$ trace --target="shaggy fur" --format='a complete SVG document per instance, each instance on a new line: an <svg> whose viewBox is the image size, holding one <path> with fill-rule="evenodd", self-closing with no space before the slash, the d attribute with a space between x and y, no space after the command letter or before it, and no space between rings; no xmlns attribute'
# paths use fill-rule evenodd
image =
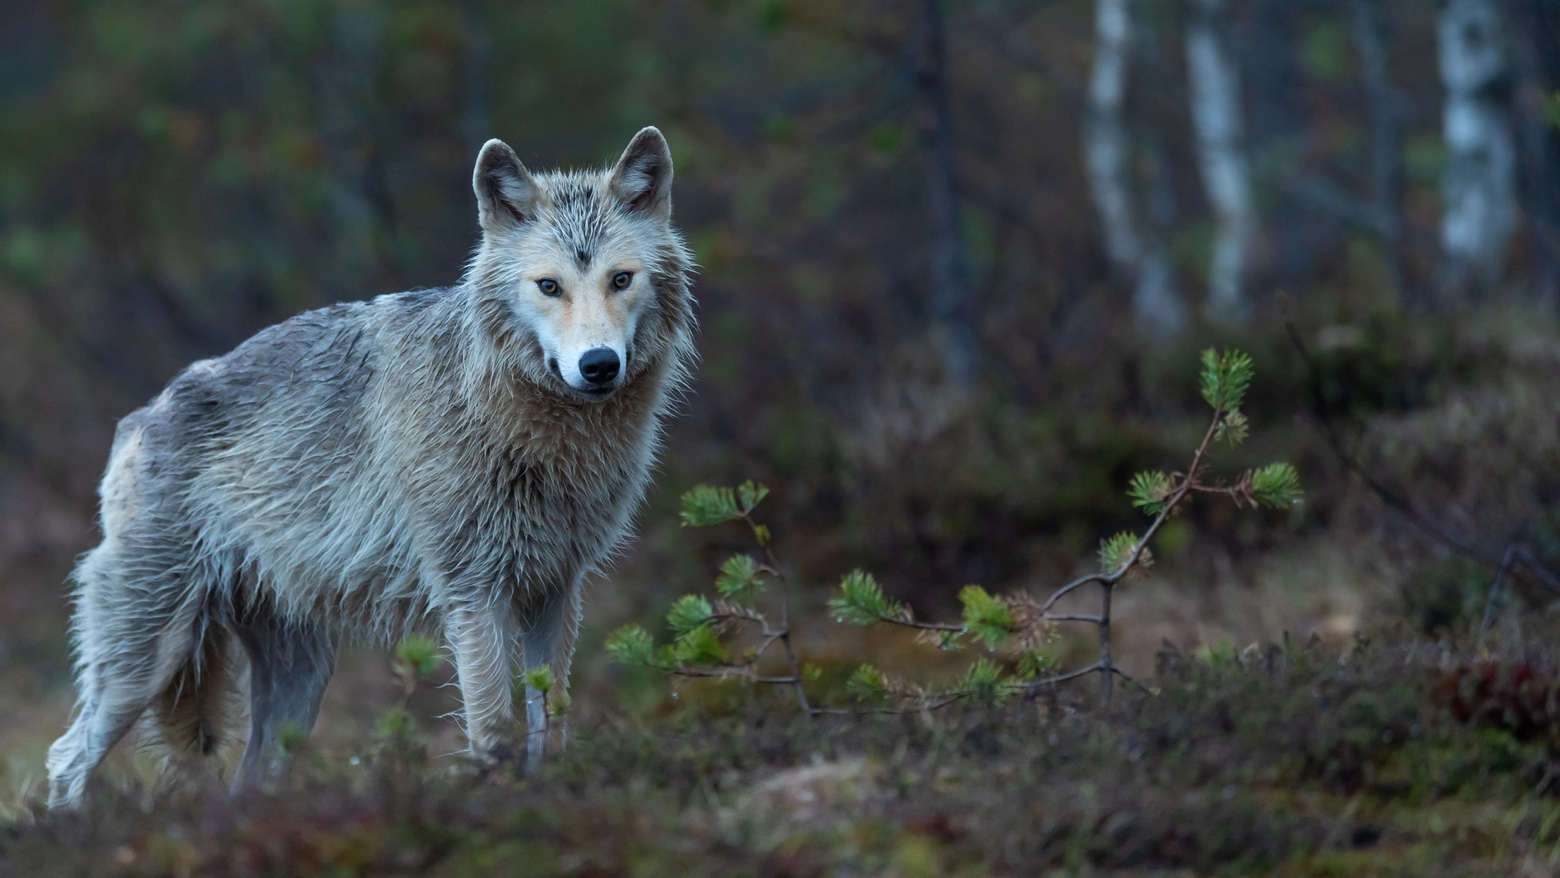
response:
<svg viewBox="0 0 1560 878"><path fill-rule="evenodd" d="M74 574L79 703L73 723L48 754L51 805L76 805L101 758L149 707L165 742L197 755L213 753L222 741L221 696L231 685L225 644L236 639L250 659L251 733L235 783L263 778L283 724L309 731L343 635L390 642L412 630L442 631L457 666L471 750L484 756L512 725L511 682L517 670L547 663L565 680L581 610L580 582L621 544L646 487L670 396L683 386L694 355L689 253L671 223L671 159L660 132L647 127L610 171L532 174L496 139L484 147L474 175L483 238L458 287L397 294L305 313L263 331L227 355L191 365L156 399L120 422L100 490L103 542L83 558ZM583 352L606 348L621 357L622 373L605 387L584 381L577 365ZM528 693L532 755L539 754L540 702Z"/></svg>

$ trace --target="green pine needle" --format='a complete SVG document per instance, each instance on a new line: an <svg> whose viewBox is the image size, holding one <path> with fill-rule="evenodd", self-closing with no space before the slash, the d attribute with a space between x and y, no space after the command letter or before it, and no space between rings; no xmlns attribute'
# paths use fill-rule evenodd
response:
<svg viewBox="0 0 1560 878"><path fill-rule="evenodd" d="M425 679L439 667L442 661L437 642L434 638L422 635L412 635L403 640L396 648L396 670L400 673L409 675L416 679Z"/></svg>
<svg viewBox="0 0 1560 878"><path fill-rule="evenodd" d="M640 625L629 625L619 629L608 638L605 647L608 653L615 660L624 665L653 667L659 664L654 655L654 643L652 637Z"/></svg>
<svg viewBox="0 0 1560 878"><path fill-rule="evenodd" d="M1026 651L1019 656L1017 662L1017 673L1023 680L1030 681L1057 673L1060 669L1060 664L1056 659L1036 651Z"/></svg>
<svg viewBox="0 0 1560 878"><path fill-rule="evenodd" d="M525 684L528 688L536 690L544 694L550 693L554 687L555 681L549 665L544 664L525 670L522 676Z"/></svg>
<svg viewBox="0 0 1560 878"><path fill-rule="evenodd" d="M700 625L685 632L674 643L674 655L679 665L695 665L720 666L728 663L728 652L711 625Z"/></svg>
<svg viewBox="0 0 1560 878"><path fill-rule="evenodd" d="M686 527L706 527L721 524L739 518L741 514L734 491L730 488L718 488L706 485L699 485L684 494L681 499L682 506L681 515L682 524Z"/></svg>
<svg viewBox="0 0 1560 878"><path fill-rule="evenodd" d="M1237 409L1228 412L1221 418L1215 430L1215 441L1222 441L1228 446L1233 448L1241 444L1249 436L1249 422L1242 412Z"/></svg>
<svg viewBox="0 0 1560 878"><path fill-rule="evenodd" d="M1133 477L1128 493L1134 505L1150 517L1158 517L1168 505L1168 499L1173 492L1174 486L1170 477L1161 471L1139 473Z"/></svg>
<svg viewBox="0 0 1560 878"><path fill-rule="evenodd" d="M1205 400L1216 409L1228 412L1239 408L1254 376L1254 365L1247 355L1239 351L1227 350L1221 355L1210 348L1202 353L1201 391Z"/></svg>
<svg viewBox="0 0 1560 878"><path fill-rule="evenodd" d="M1013 611L1006 602L987 593L980 585L967 585L959 592L958 597L963 605L962 620L967 631L989 648L1013 634L1016 627Z"/></svg>
<svg viewBox="0 0 1560 878"><path fill-rule="evenodd" d="M742 513L750 513L768 494L769 490L766 486L750 481L746 481L737 488L737 497L740 503Z"/></svg>
<svg viewBox="0 0 1560 878"><path fill-rule="evenodd" d="M956 692L982 699L997 699L1013 693L1016 687L1009 681L1004 679L1000 667L983 656L975 661L965 673L956 686Z"/></svg>
<svg viewBox="0 0 1560 878"><path fill-rule="evenodd" d="M1259 468L1252 473L1251 492L1252 496L1258 503L1274 508L1288 508L1299 503L1303 496L1297 471L1292 465L1285 463L1276 463Z"/></svg>
<svg viewBox="0 0 1560 878"><path fill-rule="evenodd" d="M865 701L874 700L881 697L885 694L887 687L884 675L880 670L869 664L863 664L858 666L846 683L847 694L859 701Z"/></svg>
<svg viewBox="0 0 1560 878"><path fill-rule="evenodd" d="M666 619L673 631L681 635L705 624L713 614L713 609L709 601L701 595L688 594L676 600L668 612Z"/></svg>
<svg viewBox="0 0 1560 878"><path fill-rule="evenodd" d="M869 625L888 619L903 619L907 614L902 604L887 597L877 582L870 574L858 569L842 578L838 595L828 601L828 610L837 622L862 626Z"/></svg>
<svg viewBox="0 0 1560 878"><path fill-rule="evenodd" d="M759 566L751 556L743 554L733 556L721 565L719 574L715 581L715 588L721 597L732 600L748 600L762 590Z"/></svg>
<svg viewBox="0 0 1560 878"><path fill-rule="evenodd" d="M1102 572L1108 575L1113 575L1122 569L1130 560L1139 540L1138 536L1129 532L1121 532L1102 542L1099 554ZM1147 550L1139 559L1140 565L1146 558Z"/></svg>

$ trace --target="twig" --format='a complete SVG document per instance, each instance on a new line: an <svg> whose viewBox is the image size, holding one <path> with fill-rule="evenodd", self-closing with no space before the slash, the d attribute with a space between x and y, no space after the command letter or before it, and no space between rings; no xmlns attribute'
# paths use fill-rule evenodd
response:
<svg viewBox="0 0 1560 878"><path fill-rule="evenodd" d="M1103 662L1097 662L1090 665L1062 674L1022 684L1022 688L1026 690L1034 690L1084 676L1090 673L1106 669Z"/></svg>
<svg viewBox="0 0 1560 878"><path fill-rule="evenodd" d="M1288 317L1286 305L1285 326L1290 340L1305 363L1312 386L1312 408L1321 423L1328 445L1334 456L1390 509L1398 513L1433 540L1454 552L1497 572L1508 566L1503 559L1458 540L1416 509L1410 502L1379 481L1346 450L1333 420L1328 414L1321 398L1316 363L1292 318ZM1560 594L1560 579L1523 546L1517 546L1518 558L1540 586Z"/></svg>
<svg viewBox="0 0 1560 878"><path fill-rule="evenodd" d="M763 649L767 650L776 638L781 642L792 672L790 679L776 678L780 682L787 682L791 684L803 714L811 718L813 713L803 687L801 668L791 641L789 623L789 579L783 572L772 548L772 538L761 537L760 527L746 511L740 516L764 551L766 568L779 583L781 616L779 629L771 634ZM754 663L762 654L762 650L755 654ZM774 682L766 679L758 682Z"/></svg>
<svg viewBox="0 0 1560 878"><path fill-rule="evenodd" d="M1506 578L1514 562L1519 540L1524 536L1527 528L1525 524L1517 539L1508 544L1503 557L1502 564L1491 587L1478 633L1476 651L1482 655L1487 633L1490 626L1495 605Z"/></svg>

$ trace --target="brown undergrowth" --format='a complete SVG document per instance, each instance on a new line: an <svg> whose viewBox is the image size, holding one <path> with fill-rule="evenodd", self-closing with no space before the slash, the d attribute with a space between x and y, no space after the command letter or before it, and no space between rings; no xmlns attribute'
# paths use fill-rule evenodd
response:
<svg viewBox="0 0 1560 878"><path fill-rule="evenodd" d="M656 720L603 716L533 778L511 765L481 773L455 758L430 758L414 736L391 734L347 760L303 750L275 791L230 799L220 791L144 802L105 790L83 815L26 815L0 831L0 873L23 875L801 875L1024 875L1052 871L1136 874L1154 870L1191 870L1199 874L1382 875L1540 874L1560 857L1560 753L1552 704L1560 676L1560 653L1498 646L1488 656L1406 632L1359 639L1345 655L1318 644L1281 643L1245 650L1163 651L1147 690L1123 690L1109 709L1098 707L1080 689L914 715L801 717L787 699L766 695L730 712L688 708Z"/></svg>

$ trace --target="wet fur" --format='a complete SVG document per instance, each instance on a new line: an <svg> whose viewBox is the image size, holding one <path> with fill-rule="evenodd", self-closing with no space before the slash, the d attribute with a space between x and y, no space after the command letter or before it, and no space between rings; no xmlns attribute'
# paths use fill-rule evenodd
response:
<svg viewBox="0 0 1560 878"><path fill-rule="evenodd" d="M475 177L484 235L460 285L311 310L263 331L225 356L192 364L153 401L120 422L100 490L103 539L74 572L78 704L73 724L48 755L52 805L75 805L104 754L149 706L168 744L197 756L214 752L226 733L218 704L231 685L224 648L230 639L242 645L251 665L251 733L237 783L261 778L282 725L310 728L343 635L388 644L410 631L442 632L457 664L472 749L485 753L512 725L511 680L518 668L547 663L565 680L579 618L581 579L620 547L647 486L670 398L684 386L693 357L689 254L670 223L670 161L659 132L646 128L611 171L530 175L497 140L484 149ZM551 369L538 332L517 310L527 259L549 251L574 258L606 248L635 253L647 284L619 389L603 400L581 400ZM540 706L531 704L534 735Z"/></svg>

